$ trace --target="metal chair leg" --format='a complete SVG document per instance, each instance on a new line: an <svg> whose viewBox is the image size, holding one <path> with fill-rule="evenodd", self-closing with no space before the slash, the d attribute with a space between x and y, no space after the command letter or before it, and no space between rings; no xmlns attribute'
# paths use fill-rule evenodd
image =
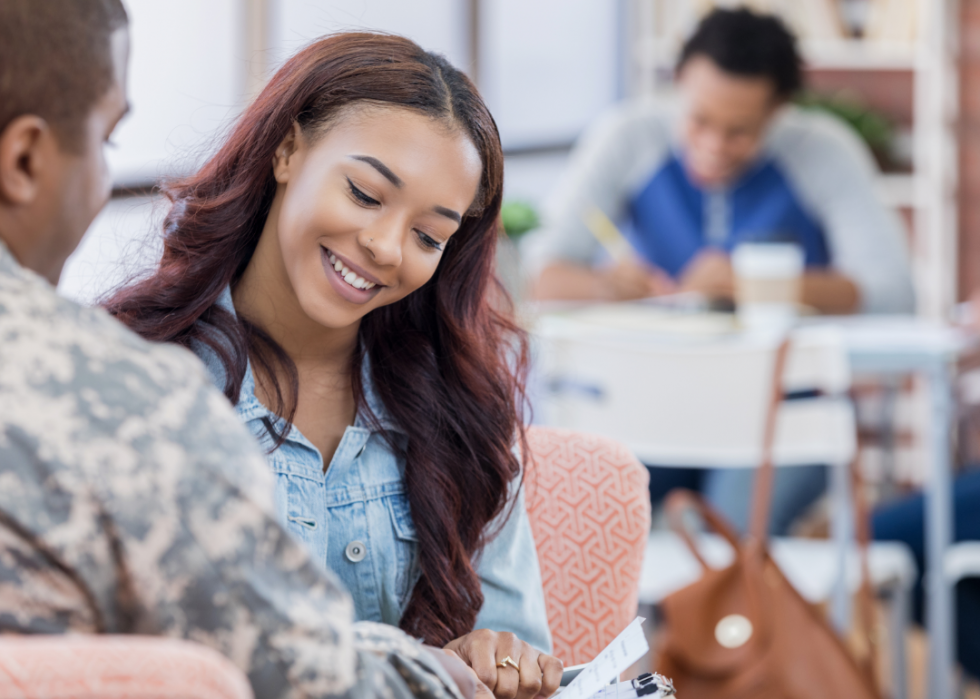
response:
<svg viewBox="0 0 980 699"><path fill-rule="evenodd" d="M889 635L892 640L890 647L890 670L892 689L892 699L908 699L908 675L906 637L906 633L909 627L911 616L911 589L906 581L898 581L888 592L889 616L888 625Z"/></svg>
<svg viewBox="0 0 980 699"><path fill-rule="evenodd" d="M830 608L830 617L832 625L839 634L844 635L850 627L851 617L851 597L848 585L848 573L849 553L854 537L853 509L850 479L847 464L835 464L830 467L831 519L831 537L835 544L837 555L837 565L838 575L831 593Z"/></svg>

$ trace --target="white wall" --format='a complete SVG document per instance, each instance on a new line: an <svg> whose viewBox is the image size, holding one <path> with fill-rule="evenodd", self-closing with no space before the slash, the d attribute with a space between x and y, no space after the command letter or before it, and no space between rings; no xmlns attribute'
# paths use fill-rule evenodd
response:
<svg viewBox="0 0 980 699"><path fill-rule="evenodd" d="M427 50L441 53L456 66L466 70L469 58L468 33L468 3L462 0L275 0L272 22L273 53L277 64L301 46L322 35L343 31L371 30L395 33L411 39Z"/></svg>
<svg viewBox="0 0 980 699"><path fill-rule="evenodd" d="M132 111L113 137L118 147L109 152L110 167L117 186L148 185L165 175L192 172L219 141L223 131L244 106L248 72L254 69L255 57L246 55L245 0L125 0L131 19L131 54L129 88ZM481 88L501 129L505 147L539 146L570 141L617 96L619 81L618 10L622 0L483 0L480 66ZM264 59L273 69L299 47L326 33L364 28L407 35L428 50L444 54L453 64L470 73L469 3L464 0L269 0L269 50ZM153 260L158 241L162 199L121 199L98 219L64 271L60 288L64 294L90 302ZM563 154L508 158L507 196L538 202L561 173Z"/></svg>
<svg viewBox="0 0 980 699"><path fill-rule="evenodd" d="M118 147L108 156L116 183L122 186L151 183L164 174L186 172L197 166L217 141L216 137L243 108L250 56L246 56L244 0L126 0L131 18L130 98L133 110L114 136ZM480 86L499 124L505 147L520 148L569 142L619 94L619 2L612 0L487 0L481 5ZM329 32L365 29L403 34L428 49L444 54L453 64L470 73L469 3L453 0L270 0L268 63L273 69L302 45Z"/></svg>
<svg viewBox="0 0 980 699"><path fill-rule="evenodd" d="M570 142L600 113L620 96L620 3L613 0L488 0L481 6L480 87L497 121L505 148L521 148Z"/></svg>
<svg viewBox="0 0 980 699"><path fill-rule="evenodd" d="M109 152L110 167L116 183L123 186L153 182L161 175L193 169L214 141L216 131L238 113L242 106L246 63L244 53L242 3L237 0L125 0L130 17L131 55L128 86L132 112L119 127L114 137L117 147Z"/></svg>
<svg viewBox="0 0 980 699"><path fill-rule="evenodd" d="M146 196L113 199L92 224L78 248L67 261L58 286L59 294L83 304L93 304L109 291L154 267L159 260L162 250L160 226L169 204L162 196Z"/></svg>

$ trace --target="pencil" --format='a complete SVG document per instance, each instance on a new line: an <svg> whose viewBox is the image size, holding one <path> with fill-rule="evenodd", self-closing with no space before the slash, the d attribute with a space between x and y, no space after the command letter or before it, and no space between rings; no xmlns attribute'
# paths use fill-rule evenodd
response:
<svg viewBox="0 0 980 699"><path fill-rule="evenodd" d="M592 206L584 215L583 220L588 229L614 260L620 261L630 256L633 249L630 243L617 227L599 207Z"/></svg>

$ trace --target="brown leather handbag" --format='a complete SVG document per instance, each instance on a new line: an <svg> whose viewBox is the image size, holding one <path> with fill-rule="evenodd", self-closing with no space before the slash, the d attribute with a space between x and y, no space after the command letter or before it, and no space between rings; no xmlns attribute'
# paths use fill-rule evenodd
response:
<svg viewBox="0 0 980 699"><path fill-rule="evenodd" d="M777 353L773 396L767 415L763 459L757 474L750 534L740 542L730 526L695 494L678 490L668 499L667 512L673 526L705 570L701 580L670 595L661 603L664 623L657 647L656 671L672 678L679 697L686 699L878 699L872 668L859 665L821 612L799 595L768 555L767 537L773 470L771 455L777 409L782 399L781 382L788 344L784 343ZM725 569L712 569L703 559L679 515L693 507L709 526L729 541L735 552L734 562ZM858 617L861 624L869 623L870 600L865 593ZM867 528L859 517L859 537L866 540ZM868 588L865 562L865 592Z"/></svg>

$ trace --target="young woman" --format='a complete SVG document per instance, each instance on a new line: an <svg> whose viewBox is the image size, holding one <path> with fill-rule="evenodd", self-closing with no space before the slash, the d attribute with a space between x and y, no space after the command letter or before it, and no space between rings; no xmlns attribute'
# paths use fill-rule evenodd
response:
<svg viewBox="0 0 980 699"><path fill-rule="evenodd" d="M112 313L146 338L180 344L198 353L254 434L267 445L277 480L276 501L284 524L348 585L360 620L384 621L458 653L499 698L545 696L557 689L562 665L551 655L539 567L524 505L517 446L524 443L519 398L526 364L526 338L499 309L502 295L493 273L503 162L496 125L470 81L445 61L401 37L347 33L318 41L288 60L238 122L227 141L197 174L164 187L173 204L164 224L164 254L155 273L116 293L107 305Z"/></svg>

